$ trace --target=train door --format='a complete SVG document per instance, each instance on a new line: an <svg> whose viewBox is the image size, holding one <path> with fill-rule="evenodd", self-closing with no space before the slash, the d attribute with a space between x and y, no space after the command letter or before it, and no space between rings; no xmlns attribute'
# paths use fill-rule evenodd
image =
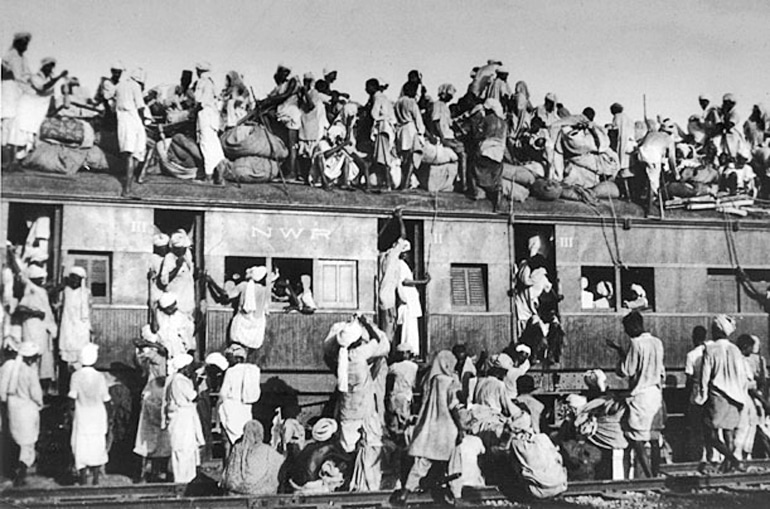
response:
<svg viewBox="0 0 770 509"><path fill-rule="evenodd" d="M192 243L191 250L195 276L202 274L205 270L204 241L204 219L203 212L198 211L171 209L156 209L154 213L154 221L155 233L163 233L170 236L176 231L181 229L188 235ZM205 278L196 276L194 288L195 310L194 317L198 351L205 352L205 334L206 328L205 323L206 315L200 304L205 298Z"/></svg>
<svg viewBox="0 0 770 509"><path fill-rule="evenodd" d="M415 280L425 279L425 244L423 222L418 220L403 220L406 238L411 243L411 249L407 256L406 262L412 270ZM378 252L382 254L393 246L401 235L401 226L396 218L378 219ZM429 345L428 337L427 314L428 305L425 285L417 286L423 311L422 317L418 318L418 328L420 339L420 355L426 358ZM379 281L382 276L379 272L382 268L378 268L378 290L379 288ZM379 320L380 326L384 327L382 320ZM391 338L396 337L391 334Z"/></svg>
<svg viewBox="0 0 770 509"><path fill-rule="evenodd" d="M10 203L8 211L7 239L15 248L18 257L24 266L32 264L40 266L47 271L47 282L58 282L61 276L61 243L62 221L62 207L58 205L27 203Z"/></svg>
<svg viewBox="0 0 770 509"><path fill-rule="evenodd" d="M554 230L554 225L526 224L514 224L514 259L517 270L515 280L512 284L514 289L517 340L531 346L533 358L538 358L538 354L542 354L542 361L548 355L550 362L557 362L560 355L560 345L553 344L545 345L552 342L547 336L553 334L549 327L537 327L538 320L544 324L552 324L554 317L559 317L559 281L557 272ZM541 332L547 337L540 337Z"/></svg>

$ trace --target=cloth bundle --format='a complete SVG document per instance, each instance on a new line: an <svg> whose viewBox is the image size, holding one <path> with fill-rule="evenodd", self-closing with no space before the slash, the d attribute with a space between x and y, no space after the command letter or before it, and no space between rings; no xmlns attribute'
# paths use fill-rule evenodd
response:
<svg viewBox="0 0 770 509"><path fill-rule="evenodd" d="M447 163L458 161L458 156L453 150L440 144L432 144L426 142L423 148L423 154L422 161L424 164L435 165L443 165Z"/></svg>
<svg viewBox="0 0 770 509"><path fill-rule="evenodd" d="M94 145L95 137L94 129L85 121L78 119L49 117L44 120L40 128L40 139L45 141L54 142L74 147L81 147L86 148Z"/></svg>
<svg viewBox="0 0 770 509"><path fill-rule="evenodd" d="M74 175L82 168L87 168L96 171L105 171L110 168L105 154L100 148L95 146L88 148L73 148L44 141L40 141L35 148L23 161L24 167L32 170L49 173L68 175Z"/></svg>
<svg viewBox="0 0 770 509"><path fill-rule="evenodd" d="M454 184L458 171L458 165L455 154L455 161L440 164L436 163L429 164L424 162L416 173L418 179L420 183L420 188L425 189L432 193L437 192L452 192L454 189Z"/></svg>
<svg viewBox="0 0 770 509"><path fill-rule="evenodd" d="M199 148L195 140L184 134L178 132L172 139L165 156L160 152L163 172L173 177L185 180L191 180L196 178L199 169L203 169L203 158Z"/></svg>
<svg viewBox="0 0 770 509"><path fill-rule="evenodd" d="M253 156L269 159L275 161L282 161L288 157L288 151L282 140L270 132L262 125L249 124L235 127L225 132L221 137L222 147L225 155L228 159L235 160L242 157Z"/></svg>
<svg viewBox="0 0 770 509"><path fill-rule="evenodd" d="M275 160L257 156L238 157L229 166L224 176L227 180L242 183L263 183L270 182L279 175L280 168L279 162Z"/></svg>

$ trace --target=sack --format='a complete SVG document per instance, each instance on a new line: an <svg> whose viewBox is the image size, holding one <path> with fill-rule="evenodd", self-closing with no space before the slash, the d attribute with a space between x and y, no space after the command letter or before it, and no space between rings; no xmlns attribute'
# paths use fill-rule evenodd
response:
<svg viewBox="0 0 770 509"><path fill-rule="evenodd" d="M532 195L541 200L548 201L554 201L559 199L563 192L561 184L559 182L543 179L537 179L532 185L531 189Z"/></svg>
<svg viewBox="0 0 770 509"><path fill-rule="evenodd" d="M203 168L203 157L196 142L185 134L179 133L173 136L170 146L168 147L167 156L168 161L184 168L191 169Z"/></svg>
<svg viewBox="0 0 770 509"><path fill-rule="evenodd" d="M70 118L61 118L49 117L44 120L40 128L40 140L54 141L71 145L78 146L84 141L85 135L85 131L84 122L78 119Z"/></svg>
<svg viewBox="0 0 770 509"><path fill-rule="evenodd" d="M526 187L530 187L536 180L536 176L527 168L523 166L509 164L507 163L503 163L502 179L511 181Z"/></svg>
<svg viewBox="0 0 770 509"><path fill-rule="evenodd" d="M262 125L249 124L235 127L226 131L221 138L222 146L225 156L232 160L242 157L251 156L257 156L278 161L282 161L288 157L288 151L282 140L270 132Z"/></svg>
<svg viewBox="0 0 770 509"><path fill-rule="evenodd" d="M278 176L280 169L278 161L262 157L252 156L238 158L230 164L224 175L227 180L243 183L264 183L269 182Z"/></svg>
<svg viewBox="0 0 770 509"><path fill-rule="evenodd" d="M514 181L503 179L502 184L502 191L505 197L514 202L523 203L530 196L530 190L526 187L517 183Z"/></svg>
<svg viewBox="0 0 770 509"><path fill-rule="evenodd" d="M42 172L49 173L69 175L73 175L82 168L86 160L88 150L84 149L72 148L43 141L39 141L34 149L23 161L23 166L30 169Z"/></svg>
<svg viewBox="0 0 770 509"><path fill-rule="evenodd" d="M423 152L422 162L431 165L441 165L452 162L458 161L458 156L453 150L440 144L432 144L426 142L422 150Z"/></svg>
<svg viewBox="0 0 770 509"><path fill-rule="evenodd" d="M93 171L108 171L110 167L109 161L104 151L99 146L94 146L86 150L86 157L83 166L87 167L88 170Z"/></svg>
<svg viewBox="0 0 770 509"><path fill-rule="evenodd" d="M456 178L458 170L458 162L449 162L445 164L423 164L416 173L420 184L420 188L425 189L432 193L437 192L452 192L454 188L454 182Z"/></svg>
<svg viewBox="0 0 770 509"><path fill-rule="evenodd" d="M609 198L613 199L617 199L621 196L618 188L615 182L608 180L601 182L597 185L591 190L596 198L601 199L605 199Z"/></svg>
<svg viewBox="0 0 770 509"><path fill-rule="evenodd" d="M562 462L562 458L558 450L546 434L540 433L523 432L513 435L510 444L510 451L515 461L515 465L519 470L519 474L525 481L531 495L537 498L550 498L566 491L567 487L567 471Z"/></svg>

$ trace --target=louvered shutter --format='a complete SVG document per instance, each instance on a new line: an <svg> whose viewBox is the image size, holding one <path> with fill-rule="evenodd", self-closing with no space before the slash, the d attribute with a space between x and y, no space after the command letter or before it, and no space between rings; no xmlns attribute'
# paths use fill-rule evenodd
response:
<svg viewBox="0 0 770 509"><path fill-rule="evenodd" d="M451 291L452 306L454 309L470 311L487 311L487 297L485 271L483 266L452 265L450 269Z"/></svg>

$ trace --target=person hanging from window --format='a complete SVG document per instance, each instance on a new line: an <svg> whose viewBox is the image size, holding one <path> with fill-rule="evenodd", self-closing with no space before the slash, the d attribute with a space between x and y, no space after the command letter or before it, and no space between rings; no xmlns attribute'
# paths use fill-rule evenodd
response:
<svg viewBox="0 0 770 509"><path fill-rule="evenodd" d="M169 361L173 361L174 358L196 349L193 337L195 326L192 320L178 309L176 294L165 292L160 297L158 303L158 312L155 316L155 322L152 328L160 345L166 350Z"/></svg>
<svg viewBox="0 0 770 509"><path fill-rule="evenodd" d="M86 282L87 274L85 268L75 266L70 269L65 281L63 292L61 315L59 330L59 353L62 360L72 366L77 362L83 347L91 342L91 294Z"/></svg>
<svg viewBox="0 0 770 509"><path fill-rule="evenodd" d="M195 291L194 280L195 268L193 262L191 248L192 242L185 229L178 229L170 235L169 250L163 258L158 279L160 288L166 292L173 293L178 299L177 306L179 311L187 315L192 320L194 316L195 306Z"/></svg>
<svg viewBox="0 0 770 509"><path fill-rule="evenodd" d="M163 233L156 233L153 237L153 252L147 274L148 286L148 305L150 313L154 314L157 309L157 303L160 296L163 292L160 286L160 273L163 261L166 255L169 251L169 247L170 237Z"/></svg>
<svg viewBox="0 0 770 509"><path fill-rule="evenodd" d="M403 221L401 209L396 209L393 214L399 225L399 237L388 250L380 254L379 266L380 270L380 275L378 293L379 325L392 341L397 317L396 289L398 285L399 267L398 263L400 255L407 246L406 229Z"/></svg>
<svg viewBox="0 0 770 509"><path fill-rule="evenodd" d="M426 285L430 282L430 274L426 274L424 279L416 279L408 262L411 249L411 243L404 239L397 264L397 277L398 285L396 289L399 303L397 314L397 323L400 327L400 335L399 344L406 344L415 356L420 356L421 346L419 326L419 318L423 316L418 287Z"/></svg>

